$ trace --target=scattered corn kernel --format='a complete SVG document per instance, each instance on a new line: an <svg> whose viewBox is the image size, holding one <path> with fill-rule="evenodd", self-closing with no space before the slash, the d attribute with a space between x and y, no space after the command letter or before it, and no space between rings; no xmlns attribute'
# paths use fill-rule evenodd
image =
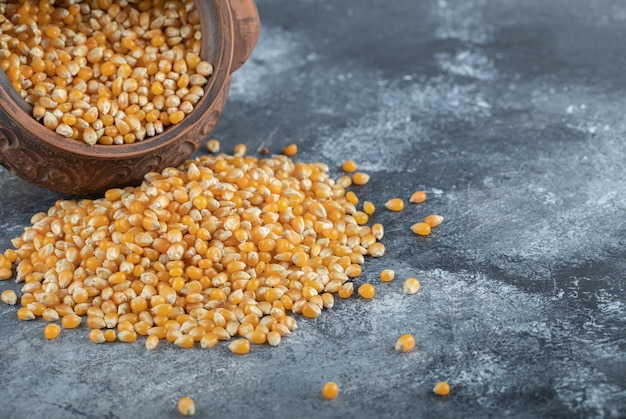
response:
<svg viewBox="0 0 626 419"><path fill-rule="evenodd" d="M44 336L48 339L52 340L57 338L59 336L61 329L59 325L52 323L45 326L44 331Z"/></svg>
<svg viewBox="0 0 626 419"><path fill-rule="evenodd" d="M90 341L94 343L99 344L103 343L108 340L106 340L104 332L101 331L103 330L97 329L91 329L88 335Z"/></svg>
<svg viewBox="0 0 626 419"><path fill-rule="evenodd" d="M450 392L450 385L446 382L443 381L439 382L434 386L433 391L436 395L441 396L447 396Z"/></svg>
<svg viewBox="0 0 626 419"><path fill-rule="evenodd" d="M289 156L291 157L296 155L298 151L298 148L296 144L290 144L282 149L282 153L287 156Z"/></svg>
<svg viewBox="0 0 626 419"><path fill-rule="evenodd" d="M411 230L416 234L418 235L425 236L429 235L431 232L431 226L428 224L424 222L420 222L416 223L411 226Z"/></svg>
<svg viewBox="0 0 626 419"><path fill-rule="evenodd" d="M385 204L386 208L392 211L402 211L404 208L404 201L400 198L395 198L388 200Z"/></svg>
<svg viewBox="0 0 626 419"><path fill-rule="evenodd" d="M374 297L375 293L375 288L372 284L366 283L367 284L362 284L358 289L358 294L362 297L366 299L370 299Z"/></svg>
<svg viewBox="0 0 626 419"><path fill-rule="evenodd" d="M159 338L155 335L151 335L146 338L145 345L146 349L150 351L156 349L159 343Z"/></svg>
<svg viewBox="0 0 626 419"><path fill-rule="evenodd" d="M395 350L398 352L404 352L402 353L408 352L414 349L415 345L415 341L414 337L410 334L405 334L399 337L397 341L395 346Z"/></svg>
<svg viewBox="0 0 626 419"><path fill-rule="evenodd" d="M352 177L352 182L356 185L360 185L358 186L364 185L368 183L370 179L370 175L366 173L362 172L355 172Z"/></svg>
<svg viewBox="0 0 626 419"><path fill-rule="evenodd" d="M414 203L422 203L426 201L427 197L426 193L424 191L420 190L419 191L415 191L410 197L409 202Z"/></svg>
<svg viewBox="0 0 626 419"><path fill-rule="evenodd" d="M380 272L380 279L384 282L389 282L393 280L395 276L395 271L390 269L385 269Z"/></svg>
<svg viewBox="0 0 626 419"><path fill-rule="evenodd" d="M414 294L418 292L421 286L420 281L415 278L411 277L411 278L406 279L403 285L403 292L406 294L410 295Z"/></svg>
<svg viewBox="0 0 626 419"><path fill-rule="evenodd" d="M12 290L4 290L0 296L1 301L6 304L11 305L15 305L17 301L17 294Z"/></svg>
<svg viewBox="0 0 626 419"><path fill-rule="evenodd" d="M219 140L215 139L211 139L207 141L206 146L207 151L211 152L212 153L218 153L220 150L220 144Z"/></svg>
<svg viewBox="0 0 626 419"><path fill-rule="evenodd" d="M62 326L66 329L72 329L76 328L80 325L82 321L81 317L75 314L66 314L61 320Z"/></svg>
<svg viewBox="0 0 626 419"><path fill-rule="evenodd" d="M347 160L342 163L342 170L346 172L355 172L357 169L357 164L352 160Z"/></svg>
<svg viewBox="0 0 626 419"><path fill-rule="evenodd" d="M17 316L20 320L31 320L35 319L35 316L33 312L25 307L22 307L18 309Z"/></svg>
<svg viewBox="0 0 626 419"><path fill-rule="evenodd" d="M196 411L194 402L191 398L187 397L183 397L179 399L178 404L178 410L181 415L186 416L191 416L195 415L195 411Z"/></svg>
<svg viewBox="0 0 626 419"><path fill-rule="evenodd" d="M434 215L428 215L423 221L431 227L435 227L442 223L444 219L445 218L441 216L432 214Z"/></svg>
<svg viewBox="0 0 626 419"><path fill-rule="evenodd" d="M323 386L322 390L322 394L324 398L331 400L336 398L337 397L339 393L339 389L338 385L334 382L326 382Z"/></svg>
<svg viewBox="0 0 626 419"><path fill-rule="evenodd" d="M364 201L363 206L363 212L364 212L369 215L373 214L375 211L375 206L372 202L368 201Z"/></svg>
<svg viewBox="0 0 626 419"><path fill-rule="evenodd" d="M244 338L238 338L240 339L233 340L228 346L231 352L241 355L246 354L250 351L250 341Z"/></svg>

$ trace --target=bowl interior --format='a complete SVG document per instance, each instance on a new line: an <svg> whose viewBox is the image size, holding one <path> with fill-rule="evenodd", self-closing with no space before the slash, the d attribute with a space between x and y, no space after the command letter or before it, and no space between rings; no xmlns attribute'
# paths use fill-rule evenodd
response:
<svg viewBox="0 0 626 419"><path fill-rule="evenodd" d="M202 47L201 54L202 58L212 63L215 70L204 87L205 93L195 106L193 110L180 124L167 127L162 133L131 144L117 145L89 145L81 141L68 140L55 132L46 128L32 117L32 107L26 103L10 83L4 72L0 70L0 85L13 101L2 105L10 116L20 121L20 125L42 141L57 149L62 153L70 153L77 156L94 157L101 159L114 159L120 156L130 156L143 154L159 148L166 147L168 143L175 142L189 127L193 125L211 105L227 82L229 77L233 51L233 32L230 8L227 0L194 0L200 16L202 28Z"/></svg>

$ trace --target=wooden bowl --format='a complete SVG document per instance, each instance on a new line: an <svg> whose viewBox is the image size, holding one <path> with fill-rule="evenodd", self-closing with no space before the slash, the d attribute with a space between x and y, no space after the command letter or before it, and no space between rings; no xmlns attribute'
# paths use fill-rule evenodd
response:
<svg viewBox="0 0 626 419"><path fill-rule="evenodd" d="M40 186L64 193L83 195L101 193L110 188L139 184L147 172L161 170L166 167L177 166L192 155L205 140L216 124L225 105L231 81L231 74L245 62L257 42L260 31L260 22L254 0L194 0L201 17L203 40L201 56L213 64L214 72L205 87L205 94L180 124L168 127L163 133L132 144L118 145L89 145L83 142L65 138L45 127L32 116L32 107L23 100L10 83L4 72L0 71L0 163L10 171L24 179Z"/></svg>

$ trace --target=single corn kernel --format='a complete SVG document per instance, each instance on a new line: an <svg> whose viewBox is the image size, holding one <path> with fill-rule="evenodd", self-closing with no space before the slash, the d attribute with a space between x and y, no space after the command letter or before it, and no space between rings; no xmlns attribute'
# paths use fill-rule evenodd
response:
<svg viewBox="0 0 626 419"><path fill-rule="evenodd" d="M247 146L244 144L237 144L234 148L233 155L241 157L241 156L245 155L245 154L247 150Z"/></svg>
<svg viewBox="0 0 626 419"><path fill-rule="evenodd" d="M346 172L353 172L357 170L357 164L352 160L347 160L342 163L342 170Z"/></svg>
<svg viewBox="0 0 626 419"><path fill-rule="evenodd" d="M94 343L99 344L106 342L105 333L101 331L103 330L97 329L93 329L89 332L88 336L90 341Z"/></svg>
<svg viewBox="0 0 626 419"><path fill-rule="evenodd" d="M422 203L426 201L427 197L425 192L420 190L419 191L415 191L411 196L409 200L412 203Z"/></svg>
<svg viewBox="0 0 626 419"><path fill-rule="evenodd" d="M428 224L424 222L420 222L416 223L411 226L411 230L416 234L418 235L425 236L429 235L431 232L431 226Z"/></svg>
<svg viewBox="0 0 626 419"><path fill-rule="evenodd" d="M358 288L358 294L362 297L366 299L370 299L374 297L375 293L375 287L371 284L367 283L362 285Z"/></svg>
<svg viewBox="0 0 626 419"><path fill-rule="evenodd" d="M354 205L358 204L359 200L356 194L352 191L348 191L345 195L347 201L352 204Z"/></svg>
<svg viewBox="0 0 626 419"><path fill-rule="evenodd" d="M428 215L423 221L431 227L435 227L442 223L444 219L442 216L433 214L434 215Z"/></svg>
<svg viewBox="0 0 626 419"><path fill-rule="evenodd" d="M395 276L395 271L390 269L385 269L380 272L380 279L384 282L389 282L393 280Z"/></svg>
<svg viewBox="0 0 626 419"><path fill-rule="evenodd" d="M392 211L402 211L404 208L404 201L400 198L395 198L388 200L385 204L386 208Z"/></svg>
<svg viewBox="0 0 626 419"><path fill-rule="evenodd" d="M338 386L335 382L331 382L329 381L324 384L322 389L322 393L323 397L329 400L335 399L338 395L339 391L339 387Z"/></svg>
<svg viewBox="0 0 626 419"><path fill-rule="evenodd" d="M373 214L375 211L375 206L372 202L368 201L364 201L363 206L363 212L364 212L369 215Z"/></svg>
<svg viewBox="0 0 626 419"><path fill-rule="evenodd" d="M107 343L108 342L114 342L117 338L115 330L111 329L107 329L109 330L104 331L104 337Z"/></svg>
<svg viewBox="0 0 626 419"><path fill-rule="evenodd" d="M443 381L439 382L434 386L433 391L436 395L441 396L447 396L450 392L450 385L446 382Z"/></svg>
<svg viewBox="0 0 626 419"><path fill-rule="evenodd" d="M160 340L159 339L156 335L151 335L146 338L145 345L146 349L150 351L155 349L158 345Z"/></svg>
<svg viewBox="0 0 626 419"><path fill-rule="evenodd" d="M405 334L399 337L395 345L395 349L397 352L401 352L403 353L411 351L415 346L415 341L414 337L410 334Z"/></svg>
<svg viewBox="0 0 626 419"><path fill-rule="evenodd" d="M298 148L296 144L290 144L282 149L282 153L287 156L294 156L297 154L298 150Z"/></svg>
<svg viewBox="0 0 626 419"><path fill-rule="evenodd" d="M353 295L354 286L352 282L348 282L344 284L343 284L340 289L339 288L338 294L341 298L346 299Z"/></svg>
<svg viewBox="0 0 626 419"><path fill-rule="evenodd" d="M218 153L220 149L220 142L216 139L209 139L211 140L207 141L206 146L207 151L211 152L212 153Z"/></svg>
<svg viewBox="0 0 626 419"><path fill-rule="evenodd" d="M211 348L215 346L216 346L219 341L219 339L217 335L213 333L205 333L202 337L200 341L200 344L202 348Z"/></svg>
<svg viewBox="0 0 626 419"><path fill-rule="evenodd" d="M280 333L278 331L272 330L274 331L270 331L267 335L267 343L271 346L278 346L280 343L282 338Z"/></svg>
<svg viewBox="0 0 626 419"><path fill-rule="evenodd" d="M55 339L59 336L61 329L59 325L52 323L47 325L44 329L44 336L48 339L53 340L51 339Z"/></svg>
<svg viewBox="0 0 626 419"><path fill-rule="evenodd" d="M61 321L62 325L65 329L72 329L76 328L80 325L82 320L81 317L75 314L68 314L64 316L63 316Z"/></svg>
<svg viewBox="0 0 626 419"><path fill-rule="evenodd" d="M136 341L137 337L137 333L133 330L123 330L118 333L117 337L121 342L128 343L132 343Z"/></svg>
<svg viewBox="0 0 626 419"><path fill-rule="evenodd" d="M194 402L191 398L187 397L183 397L179 399L178 404L178 410L181 415L186 416L191 416L195 415L195 406Z"/></svg>
<svg viewBox="0 0 626 419"><path fill-rule="evenodd" d="M358 186L364 185L368 183L370 179L370 176L366 173L361 172L357 172L353 174L352 180L355 185L360 185Z"/></svg>
<svg viewBox="0 0 626 419"><path fill-rule="evenodd" d="M411 278L406 279L403 286L403 292L406 294L410 295L414 294L418 292L421 286L420 281L415 278L411 277Z"/></svg>
<svg viewBox="0 0 626 419"><path fill-rule="evenodd" d="M250 341L244 338L240 338L233 341L228 345L228 347L233 353L241 355L246 354L250 351Z"/></svg>
<svg viewBox="0 0 626 419"><path fill-rule="evenodd" d="M17 294L12 290L4 290L0 296L1 301L9 305L15 305L17 301Z"/></svg>
<svg viewBox="0 0 626 419"><path fill-rule="evenodd" d="M35 317L34 313L30 310L24 307L21 307L17 312L17 317L21 320L31 320L35 319Z"/></svg>

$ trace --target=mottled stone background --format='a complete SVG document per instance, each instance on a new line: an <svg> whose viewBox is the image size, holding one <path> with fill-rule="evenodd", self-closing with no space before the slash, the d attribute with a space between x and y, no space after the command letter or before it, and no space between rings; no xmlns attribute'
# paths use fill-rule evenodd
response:
<svg viewBox="0 0 626 419"><path fill-rule="evenodd" d="M176 417L176 399L185 394L195 399L199 417L244 418L375 417L625 417L626 409L625 257L626 253L626 122L626 4L612 0L550 0L391 0L259 0L263 33L250 61L235 75L228 105L214 133L228 152L236 143L245 143L252 154L265 147L274 152L295 141L299 146L298 160L327 162L335 176L343 159L354 158L373 180L356 192L379 206L373 220L385 224L387 253L382 259L367 261L357 284L373 280L378 290L372 302L354 298L341 302L314 321L299 319L299 329L278 348L256 347L245 357L232 356L224 345L210 350L183 350L164 344L149 354L141 344L92 345L87 339L87 327L65 333L52 343L42 337L43 322L18 322L15 308L0 304L0 417L99 418ZM7 248L36 212L45 210L63 196L31 186L0 168L0 248ZM416 188L428 191L428 202L393 214L384 210L383 203L394 196L408 197ZM446 217L428 238L413 236L408 227L431 212ZM419 344L413 353L398 355L392 349L398 335L413 332ZM400 279L416 275L424 286L418 295L403 296ZM341 394L335 401L321 400L320 388L327 379L339 382ZM452 384L451 396L437 399L430 390L439 379ZM379 270L395 268L398 280L385 285L377 280ZM13 281L4 281L0 288L20 289Z"/></svg>

